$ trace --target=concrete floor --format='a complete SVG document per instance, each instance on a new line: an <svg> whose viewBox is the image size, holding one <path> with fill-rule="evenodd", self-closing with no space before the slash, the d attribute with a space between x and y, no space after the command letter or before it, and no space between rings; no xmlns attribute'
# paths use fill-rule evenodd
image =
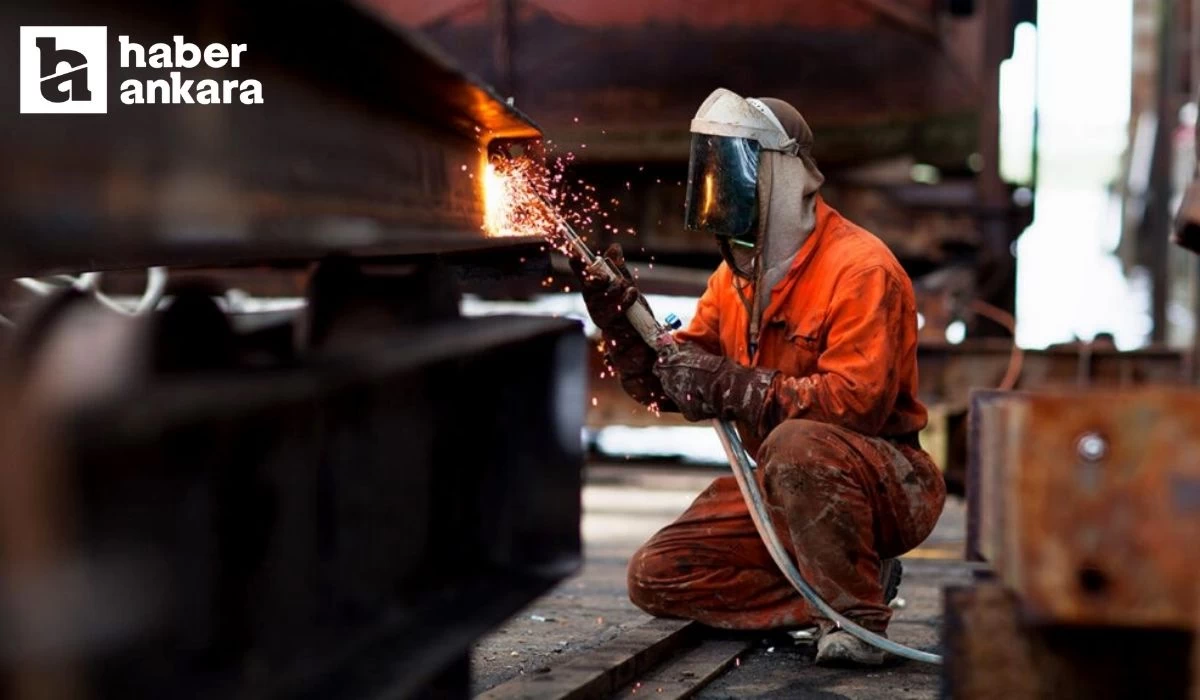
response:
<svg viewBox="0 0 1200 700"><path fill-rule="evenodd" d="M585 557L583 569L478 643L473 653L473 693L480 692L516 676L543 671L604 642L650 618L630 604L625 593L625 568L628 558L645 539L684 510L710 480L723 472L717 470L598 466L590 469L583 496ZM939 690L939 669L905 661L876 671L825 670L812 665L813 646L764 638L738 665L697 695L701 698L936 698ZM942 587L970 582L969 568L960 560L964 531L964 508L961 500L951 499L935 532L923 546L905 558L905 577L899 593L906 605L896 611L889 633L894 640L917 648L932 649L939 644Z"/></svg>

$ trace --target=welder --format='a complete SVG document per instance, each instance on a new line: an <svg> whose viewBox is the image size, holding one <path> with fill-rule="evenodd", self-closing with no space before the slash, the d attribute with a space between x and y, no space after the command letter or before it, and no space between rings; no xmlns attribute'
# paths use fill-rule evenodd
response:
<svg viewBox="0 0 1200 700"><path fill-rule="evenodd" d="M919 444L918 433L927 423L927 411L917 399L917 322L912 282L885 244L826 204L819 192L824 179L812 156L813 134L798 110L782 100L745 98L720 88L706 98L693 119L684 228L713 236L724 260L710 278L689 325L676 333L680 351L661 359L632 328L623 311L640 300L618 245L604 253L625 276L617 282L591 277L575 262L588 311L603 335L607 360L632 398L693 421L715 418L733 421L751 456L776 529L804 577L835 610L873 632L885 634L891 614L887 599L899 573L897 558L927 538L942 511L946 491L941 473ZM886 655L815 614L775 565L759 536L732 475L716 479L677 520L657 533L630 559L628 592L634 604L653 615L691 619L719 628L742 630L791 630L818 626L817 662L826 665L877 665Z"/></svg>

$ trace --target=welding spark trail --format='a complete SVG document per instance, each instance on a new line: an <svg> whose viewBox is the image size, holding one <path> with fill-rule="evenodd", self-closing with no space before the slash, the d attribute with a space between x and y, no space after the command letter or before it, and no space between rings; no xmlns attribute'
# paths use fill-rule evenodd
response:
<svg viewBox="0 0 1200 700"><path fill-rule="evenodd" d="M536 162L526 158L498 158L488 161L485 171L486 230L492 236L542 236L562 254L578 258L590 265L598 260L586 243L586 238L578 233L553 200L565 197L585 206L584 223L590 223L597 208L594 200L584 195L564 195L565 190L561 186L561 173L555 174Z"/></svg>

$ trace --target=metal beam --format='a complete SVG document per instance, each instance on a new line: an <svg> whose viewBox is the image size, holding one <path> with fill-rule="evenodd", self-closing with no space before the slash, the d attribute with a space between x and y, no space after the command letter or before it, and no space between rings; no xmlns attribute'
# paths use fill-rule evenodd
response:
<svg viewBox="0 0 1200 700"><path fill-rule="evenodd" d="M106 115L21 115L17 106L17 71L0 75L0 148L15 166L0 173L0 276L152 265L196 266L308 260L331 253L388 256L506 246L523 240L487 238L483 230L482 168L487 141L495 137L537 137L539 129L526 117L455 66L422 37L397 27L385 14L340 2L234 4L210 0L169 3L129 0L116 7L77 0L23 0L0 7L0 21L6 26L77 24L109 27L109 109ZM167 77L166 71L120 69L116 38L120 33L146 44L180 35L193 43L245 43L248 47L236 72L183 71L184 77L253 78L263 83L263 105L124 105L118 97L122 79ZM0 43L0 63L18 65L16 40Z"/></svg>
<svg viewBox="0 0 1200 700"><path fill-rule="evenodd" d="M1192 458L1200 431L1200 392L1162 388L987 396L975 406L985 412L980 416L969 483L975 492L971 551L990 561L1002 583L1017 596L1032 621L1045 624L1192 629L1200 607L1194 580L1200 557L1192 545L1200 535L1200 464Z"/></svg>

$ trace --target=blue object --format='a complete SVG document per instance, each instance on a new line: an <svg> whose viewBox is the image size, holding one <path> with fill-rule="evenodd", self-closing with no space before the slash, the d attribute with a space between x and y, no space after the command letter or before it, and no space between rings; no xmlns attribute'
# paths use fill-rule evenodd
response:
<svg viewBox="0 0 1200 700"><path fill-rule="evenodd" d="M682 321L673 313L668 313L665 318L665 325L672 330L678 330L682 325Z"/></svg>

